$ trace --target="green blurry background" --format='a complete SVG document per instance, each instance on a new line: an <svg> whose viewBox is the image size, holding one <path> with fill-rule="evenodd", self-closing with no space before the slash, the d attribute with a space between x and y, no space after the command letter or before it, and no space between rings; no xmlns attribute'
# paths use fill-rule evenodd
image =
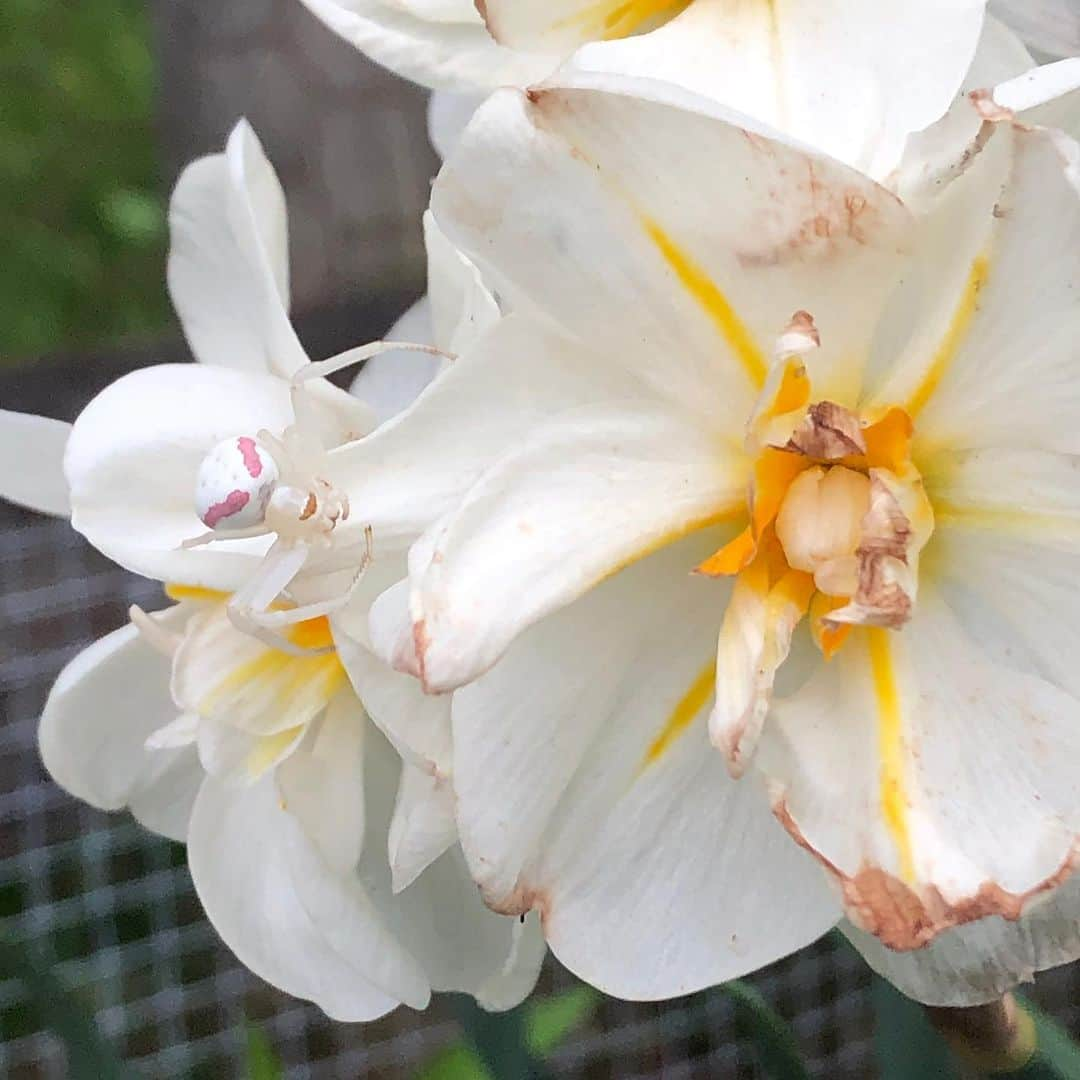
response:
<svg viewBox="0 0 1080 1080"><path fill-rule="evenodd" d="M153 127L155 78L146 11L142 0L2 0L0 18L0 265L0 359L4 362L57 349L155 333L169 322L169 309L164 287L165 205L156 152L159 143Z"/></svg>

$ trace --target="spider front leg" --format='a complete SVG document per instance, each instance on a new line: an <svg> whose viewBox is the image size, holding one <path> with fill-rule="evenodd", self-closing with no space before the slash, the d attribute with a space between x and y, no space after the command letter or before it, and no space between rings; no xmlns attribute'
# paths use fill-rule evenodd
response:
<svg viewBox="0 0 1080 1080"><path fill-rule="evenodd" d="M326 600L284 609L270 610L270 606L304 565L311 552L305 546L297 545L287 549L273 561L268 554L267 564L273 564L275 574L266 570L231 598L227 609L233 625L274 648L292 655L305 656L325 654L334 651L332 646L314 648L299 646L280 632L280 628L329 615L345 606L353 597L373 557L373 532L369 525L364 531L364 539L353 578L344 593ZM351 566L356 556L341 550L332 561L322 563L314 572L320 574ZM293 556L289 562L285 561L285 553ZM302 557L293 555L300 550Z"/></svg>
<svg viewBox="0 0 1080 1080"><path fill-rule="evenodd" d="M457 359L455 354L431 345L394 341L376 341L360 347L349 350L334 357L322 361L310 362L298 370L291 378L291 386L295 389L311 379L327 376L348 367L365 361L377 355L392 351L415 351L443 357L449 360Z"/></svg>
<svg viewBox="0 0 1080 1080"><path fill-rule="evenodd" d="M337 552L334 558L319 565L311 574L323 574L357 565L352 579L344 592L327 600L276 610L249 611L246 615L261 627L270 630L329 615L341 609L348 604L355 594L373 558L373 531L369 525L364 530L364 541L360 546L359 561L351 549ZM320 652L329 650L315 650Z"/></svg>
<svg viewBox="0 0 1080 1080"><path fill-rule="evenodd" d="M226 604L226 613L236 629L258 639L273 649L299 656L328 651L303 648L265 625L260 618L266 616L270 607L305 564L309 555L309 547L303 543L285 544L279 539L270 549L257 572L248 583L232 595Z"/></svg>
<svg viewBox="0 0 1080 1080"><path fill-rule="evenodd" d="M184 539L180 545L180 549L189 549L207 545L211 543L226 540L232 540L253 538L271 535L271 531L264 525L260 524L249 528L225 530L212 530L194 537Z"/></svg>
<svg viewBox="0 0 1080 1080"><path fill-rule="evenodd" d="M309 431L317 431L317 421L312 412L314 404L305 390L305 384L314 379L323 378L351 366L362 363L380 354L393 351L405 351L420 352L453 360L454 355L434 346L405 342L376 341L322 361L309 362L292 376L290 387L293 409L297 427Z"/></svg>

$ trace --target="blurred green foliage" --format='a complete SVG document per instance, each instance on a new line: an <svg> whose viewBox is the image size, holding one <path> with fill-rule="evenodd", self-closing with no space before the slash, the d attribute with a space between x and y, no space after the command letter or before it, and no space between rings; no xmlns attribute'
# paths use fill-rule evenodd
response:
<svg viewBox="0 0 1080 1080"><path fill-rule="evenodd" d="M245 1028L246 1080L284 1080L284 1069L269 1039L260 1027L249 1021Z"/></svg>
<svg viewBox="0 0 1080 1080"><path fill-rule="evenodd" d="M0 6L0 235L4 240L0 265L0 357L8 360L70 345L79 346L158 330L169 319L163 269L166 240L165 200L160 188L153 115L155 80L145 0L4 0Z"/></svg>

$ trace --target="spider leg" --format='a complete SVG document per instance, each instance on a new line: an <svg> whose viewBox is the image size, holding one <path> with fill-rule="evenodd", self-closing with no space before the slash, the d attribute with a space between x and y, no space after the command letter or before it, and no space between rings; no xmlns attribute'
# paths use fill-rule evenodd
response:
<svg viewBox="0 0 1080 1080"><path fill-rule="evenodd" d="M235 628L248 635L257 639L276 651L299 657L307 657L328 654L334 651L333 646L315 648L300 646L272 627L264 625L262 619L270 613L253 611L249 609L239 609L229 605L227 609L229 618Z"/></svg>
<svg viewBox="0 0 1080 1080"><path fill-rule="evenodd" d="M182 635L163 626L137 605L131 605L128 611L129 619L146 642L161 655L172 658L182 642Z"/></svg>
<svg viewBox="0 0 1080 1080"><path fill-rule="evenodd" d="M243 529L238 529L209 531L194 537L183 540L180 545L183 550L207 545L213 542L218 541L252 538L268 535L272 532L263 524Z"/></svg>
<svg viewBox="0 0 1080 1080"><path fill-rule="evenodd" d="M366 567L372 557L372 546L367 537L368 529L365 529L365 539L357 543L353 543L330 551L321 559L306 569L308 576L319 576L357 567L362 564Z"/></svg>
<svg viewBox="0 0 1080 1080"><path fill-rule="evenodd" d="M231 622L237 629L258 639L276 650L299 656L313 655L331 650L303 648L273 630L273 623L268 625L265 620L271 613L266 611L301 569L308 558L309 550L305 545L285 546L279 541L272 546L259 570L250 581L234 594L226 604L226 611Z"/></svg>
<svg viewBox="0 0 1080 1080"><path fill-rule="evenodd" d="M278 467L279 473L283 472L289 461L287 448L281 439L266 429L259 429L256 434L256 440L271 456Z"/></svg>
<svg viewBox="0 0 1080 1080"><path fill-rule="evenodd" d="M363 550L355 573L349 585L344 593L326 600L274 611L262 610L249 612L248 616L260 626L269 629L289 625L330 614L344 607L353 597L373 557L373 531L369 526L365 528Z"/></svg>
<svg viewBox="0 0 1080 1080"><path fill-rule="evenodd" d="M451 360L456 358L454 354L430 345L392 341L376 341L360 347L352 349L325 360L307 364L293 375L291 383L294 388L311 379L326 376L385 352L397 350L417 351L444 357Z"/></svg>

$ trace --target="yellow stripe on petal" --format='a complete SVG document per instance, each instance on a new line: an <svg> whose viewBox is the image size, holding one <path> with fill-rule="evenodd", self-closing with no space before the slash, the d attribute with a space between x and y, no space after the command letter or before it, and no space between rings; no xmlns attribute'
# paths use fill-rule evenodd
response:
<svg viewBox="0 0 1080 1080"><path fill-rule="evenodd" d="M982 255L974 260L963 291L950 323L926 373L905 407L907 414L914 419L927 403L951 365L966 335L978 307L979 295L989 276L990 262L986 255Z"/></svg>
<svg viewBox="0 0 1080 1080"><path fill-rule="evenodd" d="M273 728L294 718L293 726L313 719L345 683L346 674L336 652L298 656L267 647L231 670L198 701L198 711L207 717L221 711L235 724L248 730ZM324 616L302 622L288 628L286 635L294 644L306 649L320 649L334 645L329 622Z"/></svg>
<svg viewBox="0 0 1080 1080"><path fill-rule="evenodd" d="M646 231L682 284L713 321L723 338L739 361L751 383L759 389L764 385L768 369L768 361L749 330L722 292L703 269L670 237L656 221L646 217L643 221Z"/></svg>
<svg viewBox="0 0 1080 1080"><path fill-rule="evenodd" d="M883 817L897 849L902 881L913 885L915 878L914 859L908 823L908 805L905 793L905 746L901 702L894 669L889 630L872 626L866 630L878 715L880 771L880 799Z"/></svg>
<svg viewBox="0 0 1080 1080"><path fill-rule="evenodd" d="M636 32L649 23L655 24L675 17L688 7L691 0L626 0L609 13L605 19L603 36L605 40L613 40L628 36Z"/></svg>
<svg viewBox="0 0 1080 1080"><path fill-rule="evenodd" d="M716 676L716 664L714 660L704 667L689 689L676 705L659 734L649 746L642 764L643 769L657 763L678 739L685 732L708 703L714 691Z"/></svg>
<svg viewBox="0 0 1080 1080"><path fill-rule="evenodd" d="M716 511L701 518L693 519L648 542L610 567L593 583L593 588L597 584L608 579L642 559L695 532L735 521L746 514L745 504L740 502Z"/></svg>
<svg viewBox="0 0 1080 1080"><path fill-rule="evenodd" d="M254 748L247 757L245 765L251 779L257 779L275 764L278 760L303 733L304 724L270 735L259 738Z"/></svg>
<svg viewBox="0 0 1080 1080"><path fill-rule="evenodd" d="M1046 542L1062 538L1075 542L1080 533L1080 519L1067 513L1057 514L999 507L988 507L973 505L957 505L934 497L932 504L935 521L939 527L975 529Z"/></svg>
<svg viewBox="0 0 1080 1080"><path fill-rule="evenodd" d="M173 583L165 583L164 588L166 596L176 602L187 601L210 603L224 603L230 598L230 593L197 586L190 586Z"/></svg>
<svg viewBox="0 0 1080 1080"><path fill-rule="evenodd" d="M851 598L830 596L817 591L812 600L809 613L812 638L826 661L831 660L843 645L851 633L853 626L846 624L834 627L826 626L822 620L828 615L849 603Z"/></svg>
<svg viewBox="0 0 1080 1080"><path fill-rule="evenodd" d="M675 17L688 7L692 0L603 0L552 24L553 31L576 27L589 36L613 40L631 35L648 24L655 25Z"/></svg>

